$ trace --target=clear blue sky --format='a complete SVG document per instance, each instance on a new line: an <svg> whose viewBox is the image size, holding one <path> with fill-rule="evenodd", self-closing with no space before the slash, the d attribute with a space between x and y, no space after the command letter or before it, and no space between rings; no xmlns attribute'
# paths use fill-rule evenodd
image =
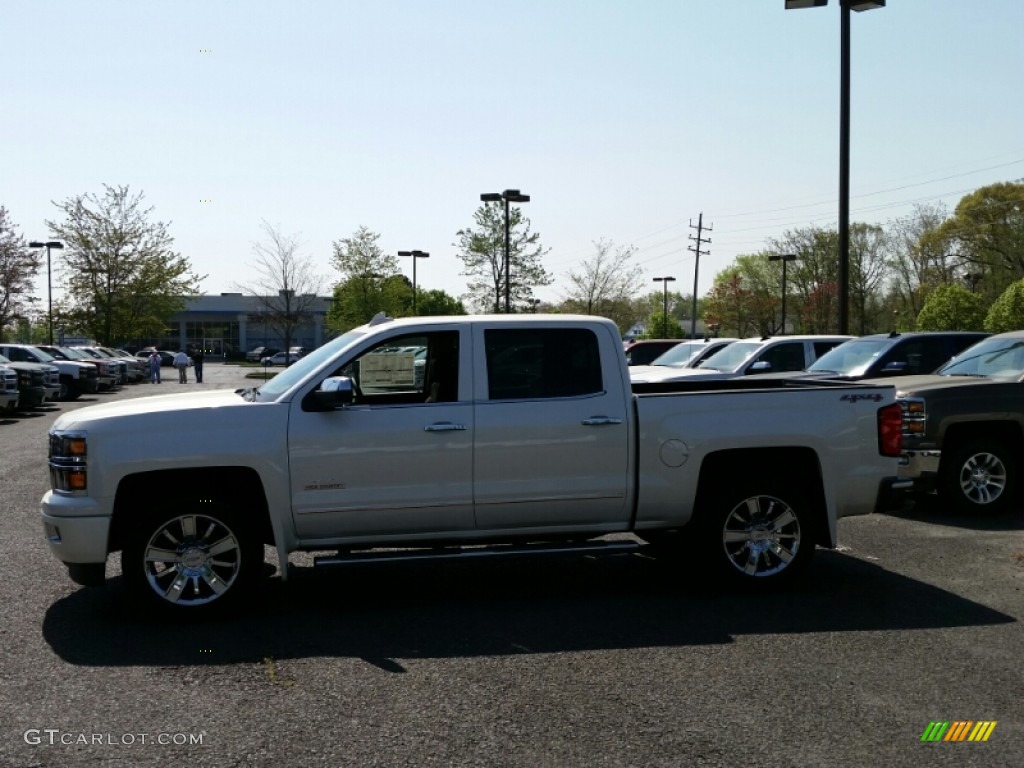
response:
<svg viewBox="0 0 1024 768"><path fill-rule="evenodd" d="M557 281L537 294L548 301L562 297L566 274L593 252L592 241L602 238L639 247L637 261L648 276L673 275L688 292L695 276L687 225L701 214L713 227L710 257L700 260L700 294L737 254L756 252L789 227L836 224L838 179L839 0L824 8L786 12L783 0L363 0L89 0L85 2L4 0L0 70L5 74L0 115L0 201L27 240L49 237L44 222L60 214L50 202L120 184L144 193L156 219L170 221L176 249L190 259L208 294L231 290L245 275L262 218L300 237L330 286L339 276L328 266L332 243L364 225L379 233L384 250L429 250L431 258L418 264L419 286L462 294L466 287L454 246L456 230L469 226L481 192L518 188L533 196L525 211L550 253L545 262ZM1019 0L890 0L884 9L852 15L852 219L881 222L908 213L914 201L946 201L951 209L964 193L987 183L1024 178L1024 3Z"/></svg>

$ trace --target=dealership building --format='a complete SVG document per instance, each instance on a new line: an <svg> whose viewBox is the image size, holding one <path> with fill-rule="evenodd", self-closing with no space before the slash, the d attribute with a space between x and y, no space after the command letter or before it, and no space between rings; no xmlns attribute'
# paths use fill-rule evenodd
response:
<svg viewBox="0 0 1024 768"><path fill-rule="evenodd" d="M269 321L268 302L266 297L252 296L239 293L223 293L219 295L205 295L188 299L185 308L168 319L168 326L164 336L147 340L137 346L154 345L162 349L183 349L202 348L210 356L244 353L258 346L267 346L281 349L285 343L279 332ZM311 349L318 347L334 336L326 329L326 316L332 302L331 297L303 296L303 302L309 300L308 320L300 323L293 333L290 345Z"/></svg>

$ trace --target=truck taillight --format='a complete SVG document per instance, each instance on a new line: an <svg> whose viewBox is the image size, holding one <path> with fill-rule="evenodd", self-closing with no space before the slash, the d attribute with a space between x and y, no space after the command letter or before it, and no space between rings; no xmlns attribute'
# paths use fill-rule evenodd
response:
<svg viewBox="0 0 1024 768"><path fill-rule="evenodd" d="M880 455L898 457L902 454L902 436L903 418L901 405L893 403L878 410L878 438Z"/></svg>

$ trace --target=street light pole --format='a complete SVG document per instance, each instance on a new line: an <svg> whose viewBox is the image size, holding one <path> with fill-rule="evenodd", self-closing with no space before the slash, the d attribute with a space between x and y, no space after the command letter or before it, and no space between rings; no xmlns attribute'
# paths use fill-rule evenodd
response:
<svg viewBox="0 0 1024 768"><path fill-rule="evenodd" d="M417 315L417 293L416 260L420 258L425 258L429 257L429 253L417 250L410 251L399 251L398 254L401 257L412 257L413 271L413 314Z"/></svg>
<svg viewBox="0 0 1024 768"><path fill-rule="evenodd" d="M848 334L849 325L849 185L850 135L850 10L859 12L885 7L885 0L839 0L841 11L840 71L839 195L838 247L839 251L838 295L839 305L839 334ZM829 0L785 0L786 10L825 6Z"/></svg>
<svg viewBox="0 0 1024 768"><path fill-rule="evenodd" d="M510 202L526 203L530 201L530 196L522 193L517 189L507 189L500 193L482 193L479 198L484 202L496 202L500 200L504 200L504 255L503 259L504 281L504 313L508 315L511 311L510 296L510 215L509 206Z"/></svg>
<svg viewBox="0 0 1024 768"><path fill-rule="evenodd" d="M51 248L64 249L63 243L59 241L49 241L44 243L40 241L33 241L29 243L29 247L34 248L46 247L47 261L48 293L48 344L52 346L54 342L53 335L52 291Z"/></svg>
<svg viewBox="0 0 1024 768"><path fill-rule="evenodd" d="M654 282L663 282L663 331L662 338L668 338L667 323L667 299L668 283L676 280L676 278L671 276L670 276L652 278Z"/></svg>
<svg viewBox="0 0 1024 768"><path fill-rule="evenodd" d="M782 286L781 309L781 325L782 335L786 334L786 305L787 283L787 262L798 259L796 254L773 254L768 256L769 261L782 261Z"/></svg>

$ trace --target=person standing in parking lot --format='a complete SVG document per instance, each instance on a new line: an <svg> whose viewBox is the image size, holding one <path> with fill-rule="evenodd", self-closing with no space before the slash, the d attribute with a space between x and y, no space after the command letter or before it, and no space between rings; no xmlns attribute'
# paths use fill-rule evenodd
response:
<svg viewBox="0 0 1024 768"><path fill-rule="evenodd" d="M203 377L203 363L204 357L202 347L196 347L193 351L192 358L196 383L202 383Z"/></svg>
<svg viewBox="0 0 1024 768"><path fill-rule="evenodd" d="M174 357L174 365L177 369L179 373L179 383L188 383L187 372L189 358L183 350L179 350Z"/></svg>
<svg viewBox="0 0 1024 768"><path fill-rule="evenodd" d="M148 358L151 383L161 383L161 370L162 360L158 351L154 348Z"/></svg>

